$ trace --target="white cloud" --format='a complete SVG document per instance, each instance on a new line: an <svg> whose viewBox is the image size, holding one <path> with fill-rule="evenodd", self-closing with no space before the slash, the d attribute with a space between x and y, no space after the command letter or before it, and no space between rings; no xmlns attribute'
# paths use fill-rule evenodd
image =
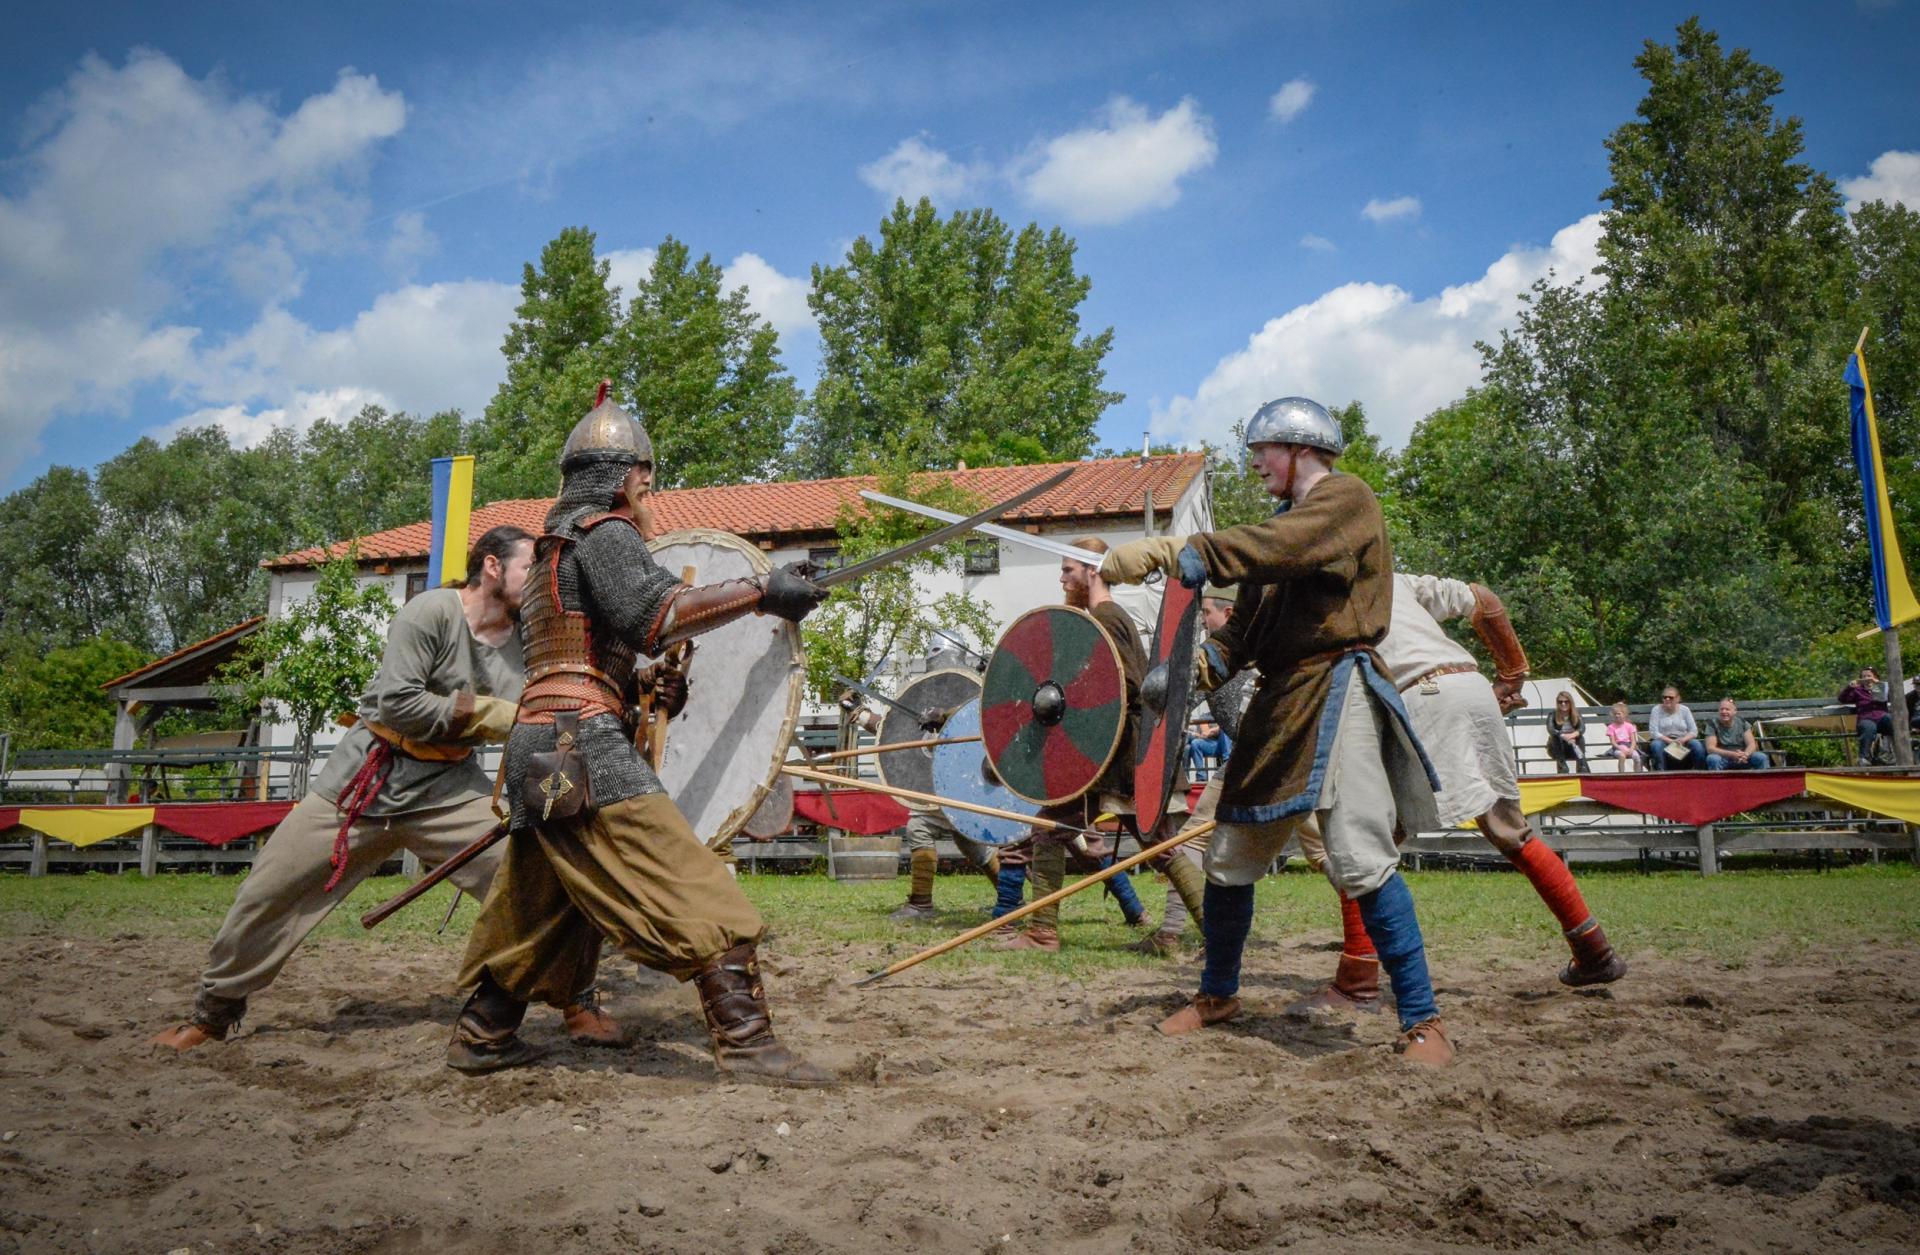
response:
<svg viewBox="0 0 1920 1255"><path fill-rule="evenodd" d="M1099 125L1066 133L1043 143L1013 168L1012 177L1029 203L1079 222L1115 223L1149 210L1165 208L1179 201L1182 179L1213 164L1218 152L1211 121L1191 97L1156 117L1128 97L1116 96L1106 105Z"/></svg>
<svg viewBox="0 0 1920 1255"><path fill-rule="evenodd" d="M1840 189L1848 198L1847 208L1849 213L1855 212L1862 204L1874 201L1905 204L1909 208L1920 212L1920 152L1890 150L1875 158L1867 175L1840 181Z"/></svg>
<svg viewBox="0 0 1920 1255"><path fill-rule="evenodd" d="M956 162L947 152L928 146L921 137L908 137L884 157L860 168L859 175L863 182L880 193L890 202L899 197L913 204L924 196L937 204L951 207L958 201L976 196L993 173L985 164Z"/></svg>
<svg viewBox="0 0 1920 1255"><path fill-rule="evenodd" d="M1519 294L1552 269L1563 282L1588 274L1597 263L1602 217L1596 213L1558 231L1547 248L1515 247L1492 264L1478 279L1418 300L1397 285L1359 282L1345 284L1268 321L1241 349L1221 359L1190 397L1180 396L1152 416L1154 437L1189 444L1204 440L1224 444L1232 425L1275 396L1307 395L1334 406L1356 399L1364 402L1372 428L1390 444L1403 445L1418 419L1459 397L1480 378L1476 341L1493 339L1515 319Z"/></svg>
<svg viewBox="0 0 1920 1255"><path fill-rule="evenodd" d="M200 332L182 316L193 298L235 296L248 301L283 302L301 290L304 255L355 245L364 226L367 205L358 190L370 152L405 125L406 101L371 78L345 69L332 86L282 115L264 100L240 94L217 73L196 80L161 53L137 49L118 67L92 55L82 60L62 86L35 103L9 165L11 194L0 196L0 478L31 454L46 423L84 407L95 412L121 410L135 386L179 382L194 371Z"/></svg>
<svg viewBox="0 0 1920 1255"><path fill-rule="evenodd" d="M1304 78L1296 78L1285 83L1269 100L1270 115L1283 124L1290 122L1306 109L1311 102L1317 90L1316 84Z"/></svg>
<svg viewBox="0 0 1920 1255"><path fill-rule="evenodd" d="M811 285L810 277L784 275L757 254L747 252L736 257L724 269L727 288L746 287L748 305L778 331L783 338L817 335L817 325L806 301Z"/></svg>
<svg viewBox="0 0 1920 1255"><path fill-rule="evenodd" d="M349 420L367 405L390 405L389 400L377 393L359 388L345 387L320 391L295 391L285 405L255 410L238 404L204 408L187 414L155 433L163 440L182 430L215 425L225 431L232 442L242 447L256 447L283 426L303 430L322 419L341 421Z"/></svg>
<svg viewBox="0 0 1920 1255"><path fill-rule="evenodd" d="M1331 240L1316 234L1309 233L1300 239L1299 246L1311 251L1331 253L1337 250L1337 245Z"/></svg>
<svg viewBox="0 0 1920 1255"><path fill-rule="evenodd" d="M635 249L614 250L601 254L601 259L609 263L609 282L616 287L624 300L630 300L633 294L651 271L658 252L653 246Z"/></svg>
<svg viewBox="0 0 1920 1255"><path fill-rule="evenodd" d="M1411 219L1419 216L1422 206L1418 198L1411 196L1403 196L1388 200L1370 199L1361 211L1361 217L1376 223L1383 223L1400 219Z"/></svg>

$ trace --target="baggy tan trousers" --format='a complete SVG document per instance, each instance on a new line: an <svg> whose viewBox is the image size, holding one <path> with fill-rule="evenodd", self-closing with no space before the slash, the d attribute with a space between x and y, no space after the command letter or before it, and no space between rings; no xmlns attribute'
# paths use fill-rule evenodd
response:
<svg viewBox="0 0 1920 1255"><path fill-rule="evenodd" d="M656 793L620 800L572 819L517 832L506 841L507 852L470 937L459 979L461 987L475 986L486 973L506 992L524 1001L552 1000L577 986L582 973L592 971L604 936L641 965L687 981L712 959L741 943L757 942L766 926L716 852L702 844L668 795Z"/></svg>
<svg viewBox="0 0 1920 1255"><path fill-rule="evenodd" d="M333 804L312 793L295 805L265 843L244 880L212 945L196 998L196 1017L219 1026L238 1021L249 996L270 984L306 936L353 892L359 883L400 850L411 851L432 868L486 834L497 822L485 794L454 806L386 818L362 818L349 832L348 867L331 893L324 888L332 873L330 860L341 819ZM459 889L481 900L502 861L505 843L498 843L449 877ZM590 965L582 970L578 982L548 1001L563 1006L592 985L595 969Z"/></svg>

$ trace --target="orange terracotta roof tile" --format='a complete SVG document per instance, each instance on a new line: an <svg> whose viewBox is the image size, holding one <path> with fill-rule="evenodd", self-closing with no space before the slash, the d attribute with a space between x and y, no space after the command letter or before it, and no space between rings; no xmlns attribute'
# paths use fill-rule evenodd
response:
<svg viewBox="0 0 1920 1255"><path fill-rule="evenodd" d="M930 473L949 480L981 501L1004 499L1068 466L1074 471L1061 485L1002 517L1001 522L1026 523L1138 515L1151 489L1156 510L1168 511L1204 468L1204 454L1186 453L1139 459L1134 457ZM702 526L776 544L832 535L842 506L859 503L858 491L875 486L874 477L845 477L834 479L747 484L661 491L652 498L657 517L669 531ZM359 559L363 564L425 560L431 540L431 523L419 522L357 538ZM538 533L552 499L520 499L495 502L475 509L470 518L469 543L494 526L509 524ZM271 558L261 564L271 570L299 569L344 554L352 542L340 541Z"/></svg>

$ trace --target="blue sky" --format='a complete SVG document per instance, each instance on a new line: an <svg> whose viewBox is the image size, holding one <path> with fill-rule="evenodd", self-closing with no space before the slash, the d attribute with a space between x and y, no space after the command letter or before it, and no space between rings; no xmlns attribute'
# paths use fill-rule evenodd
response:
<svg viewBox="0 0 1920 1255"><path fill-rule="evenodd" d="M524 264L564 225L587 224L627 277L668 232L722 263L778 328L796 378L811 387L817 356L804 302L808 271L874 228L895 194L929 192L944 209L987 204L1011 221L1063 225L1094 288L1082 314L1089 329L1116 328L1107 383L1127 395L1100 426L1105 442L1213 439L1265 397L1291 392L1362 402L1391 443L1475 378L1473 344L1508 321L1514 294L1542 272L1590 267L1608 132L1631 116L1642 89L1631 59L1691 13L1786 75L1780 108L1805 119L1808 158L1855 196L1920 200L1920 5L1875 4L1348 5L630 5L14 5L0 75L0 484L16 489L54 462L92 466L144 434L213 420L243 439L375 401L410 410L481 409L503 373L498 349Z"/></svg>

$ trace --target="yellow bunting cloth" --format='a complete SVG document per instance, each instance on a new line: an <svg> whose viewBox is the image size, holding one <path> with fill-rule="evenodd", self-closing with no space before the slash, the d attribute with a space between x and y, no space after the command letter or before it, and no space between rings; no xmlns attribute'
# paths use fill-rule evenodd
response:
<svg viewBox="0 0 1920 1255"><path fill-rule="evenodd" d="M1521 779L1517 782L1520 792L1520 804L1522 811L1529 815L1550 809L1582 796L1579 780L1575 777L1555 777L1539 779ZM1468 819L1457 825L1460 829L1475 830L1479 827L1476 820Z"/></svg>
<svg viewBox="0 0 1920 1255"><path fill-rule="evenodd" d="M154 821L155 810L152 806L140 807L99 807L22 808L19 813L19 825L79 847L84 847L138 830Z"/></svg>
<svg viewBox="0 0 1920 1255"><path fill-rule="evenodd" d="M1856 808L1907 822L1920 823L1920 779L1853 776L1808 772L1805 778L1805 792L1830 798Z"/></svg>

